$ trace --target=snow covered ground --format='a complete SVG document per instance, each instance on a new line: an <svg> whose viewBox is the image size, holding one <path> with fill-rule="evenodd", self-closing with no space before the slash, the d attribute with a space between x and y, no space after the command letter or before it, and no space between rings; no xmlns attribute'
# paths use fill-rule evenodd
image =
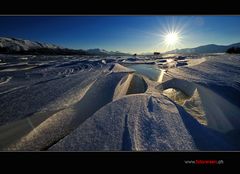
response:
<svg viewBox="0 0 240 174"><path fill-rule="evenodd" d="M240 55L200 55L194 56L172 55L157 59L146 56L137 57L75 56L24 56L0 55L0 149L8 151L37 151L41 150L60 151L126 151L175 151L220 150L240 150L240 106L239 102L240 96Z"/></svg>

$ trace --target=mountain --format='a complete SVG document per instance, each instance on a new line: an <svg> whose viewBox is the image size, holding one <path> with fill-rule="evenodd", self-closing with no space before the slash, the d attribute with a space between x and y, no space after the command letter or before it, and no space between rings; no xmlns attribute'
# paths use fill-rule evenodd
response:
<svg viewBox="0 0 240 174"><path fill-rule="evenodd" d="M143 55L144 56L149 55L153 55L153 52L143 52L145 53L141 53L138 55Z"/></svg>
<svg viewBox="0 0 240 174"><path fill-rule="evenodd" d="M94 48L96 49L89 49L85 51L89 53L89 54L98 55L109 55L118 56L131 55L127 53L123 53L118 51L108 51L104 49Z"/></svg>
<svg viewBox="0 0 240 174"><path fill-rule="evenodd" d="M16 38L0 37L0 53L5 54L30 54L45 55L43 54L50 55L114 55L116 56L129 55L129 54L116 51L117 52L111 51L107 51L103 49L90 49L86 50L80 49L71 49L65 48L52 44L37 42L21 39Z"/></svg>
<svg viewBox="0 0 240 174"><path fill-rule="evenodd" d="M14 38L0 37L0 53L9 54L35 54L39 55L43 54L50 55L76 55L76 54L80 55L84 55L89 54L83 50L77 50L69 49L58 46L52 44L36 42L28 40Z"/></svg>
<svg viewBox="0 0 240 174"><path fill-rule="evenodd" d="M219 45L211 44L197 47L193 48L178 49L166 52L167 54L176 53L198 53L196 54L205 53L222 53L226 52L226 50L232 47L240 47L240 43L234 43L236 44L226 45Z"/></svg>
<svg viewBox="0 0 240 174"><path fill-rule="evenodd" d="M61 49L61 47L51 44L42 43L38 42L32 42L34 41L20 39L12 38L0 37L0 48L7 48L11 51L27 51L33 49L39 49L43 48L52 49Z"/></svg>

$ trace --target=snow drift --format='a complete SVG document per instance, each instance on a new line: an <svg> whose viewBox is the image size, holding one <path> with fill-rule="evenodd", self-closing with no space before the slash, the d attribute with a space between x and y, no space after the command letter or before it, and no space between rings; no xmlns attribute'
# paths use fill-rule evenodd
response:
<svg viewBox="0 0 240 174"><path fill-rule="evenodd" d="M89 86L78 102L54 114L44 121L38 126L25 136L11 146L6 149L9 150L42 150L47 148L68 134L87 119L95 112L108 103L116 99L121 97L127 93L133 75L131 73L133 71L118 64L114 64L109 68L110 72L105 74Z"/></svg>
<svg viewBox="0 0 240 174"><path fill-rule="evenodd" d="M117 151L131 150L138 151L160 151L179 150L183 151L194 150L220 150L233 149L228 143L227 144L221 135L203 126L193 119L182 109L177 106L166 98L161 95L153 96L145 94L136 94L127 96L112 102L103 107L88 119L69 135L54 145L48 150L53 151L110 151L108 150Z"/></svg>
<svg viewBox="0 0 240 174"><path fill-rule="evenodd" d="M240 109L239 108L211 90L199 84L180 79L172 79L158 86L157 88L161 90L172 88L178 89L182 91L187 95L192 97L195 91L197 90L204 110L206 114L205 116L207 120L207 126L218 131L223 132L225 133L234 129L238 129L240 125L239 115L240 111Z"/></svg>
<svg viewBox="0 0 240 174"><path fill-rule="evenodd" d="M156 75L154 79L148 78L149 73L142 73L137 69L131 69L113 62L119 62L117 58L95 57L91 59L87 57L61 57L37 56L33 57L29 56L24 60L6 55L0 59L7 64L1 65L2 70L10 69L23 65L22 60L26 66L37 66L30 69L7 71L0 71L0 149L10 151L48 150L53 151L94 151L98 150L117 151L170 151L215 150L239 150L240 145L239 138L239 107L239 91L240 57L229 57L219 56L190 60L186 58L188 65L160 71L158 64L148 64L150 74ZM206 119L206 125L202 124L194 114L199 114ZM166 89L172 95L166 96ZM124 56L121 60L128 60Z"/></svg>

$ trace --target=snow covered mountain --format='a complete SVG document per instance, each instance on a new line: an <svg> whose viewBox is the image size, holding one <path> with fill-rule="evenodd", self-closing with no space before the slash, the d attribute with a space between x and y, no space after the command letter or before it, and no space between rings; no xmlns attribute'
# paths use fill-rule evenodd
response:
<svg viewBox="0 0 240 174"><path fill-rule="evenodd" d="M33 49L39 49L43 48L54 49L62 49L64 48L51 44L44 43L29 41L31 40L27 40L12 38L0 37L0 48L4 48L8 49L12 51L27 51Z"/></svg>
<svg viewBox="0 0 240 174"><path fill-rule="evenodd" d="M0 37L0 53L7 54L25 54L50 55L84 55L88 54L88 53L82 50L77 50L65 48L55 45L47 43L36 42L28 40L21 39L15 38Z"/></svg>
<svg viewBox="0 0 240 174"><path fill-rule="evenodd" d="M178 49L166 52L167 53L169 54L174 53L185 53L183 54L190 53L222 53L226 52L226 50L232 47L240 47L240 43L234 43L236 44L226 45L219 45L211 44L197 47L193 48Z"/></svg>
<svg viewBox="0 0 240 174"><path fill-rule="evenodd" d="M111 51L107 51L103 49L95 48L97 49L90 49L86 50L78 49L79 50L65 48L52 44L36 42L28 40L21 39L15 38L0 37L0 53L19 54L38 54L63 55L74 55L72 54L81 55L128 55L130 54L123 53L116 51L117 52Z"/></svg>
<svg viewBox="0 0 240 174"><path fill-rule="evenodd" d="M118 56L129 55L131 55L127 53L123 53L118 51L108 51L104 49L94 48L96 49L89 49L85 51L89 53L89 54L100 55L113 55Z"/></svg>

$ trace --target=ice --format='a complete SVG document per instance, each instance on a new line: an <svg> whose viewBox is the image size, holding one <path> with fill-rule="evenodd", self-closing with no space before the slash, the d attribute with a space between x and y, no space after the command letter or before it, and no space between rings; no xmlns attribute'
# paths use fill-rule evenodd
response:
<svg viewBox="0 0 240 174"><path fill-rule="evenodd" d="M184 110L178 109L175 104L162 96L152 96L144 94L126 96L111 103L102 108L70 134L50 148L51 151L102 151L120 151L125 150L132 151L170 151L209 150L221 150L232 149L232 147L225 142L222 136L201 125L195 120L190 117Z"/></svg>
<svg viewBox="0 0 240 174"><path fill-rule="evenodd" d="M240 111L239 97L240 83L239 79L240 69L240 56L224 54L212 55L180 55L175 54L156 59L150 56L138 56L134 57L128 56L119 57L115 56L48 56L40 55L36 56L0 55L1 62L0 69L0 149L10 151L37 151L41 150L62 151L95 151L99 150L114 151L181 151L216 150L240 150L240 143L235 139L239 139L240 121L239 115Z"/></svg>

